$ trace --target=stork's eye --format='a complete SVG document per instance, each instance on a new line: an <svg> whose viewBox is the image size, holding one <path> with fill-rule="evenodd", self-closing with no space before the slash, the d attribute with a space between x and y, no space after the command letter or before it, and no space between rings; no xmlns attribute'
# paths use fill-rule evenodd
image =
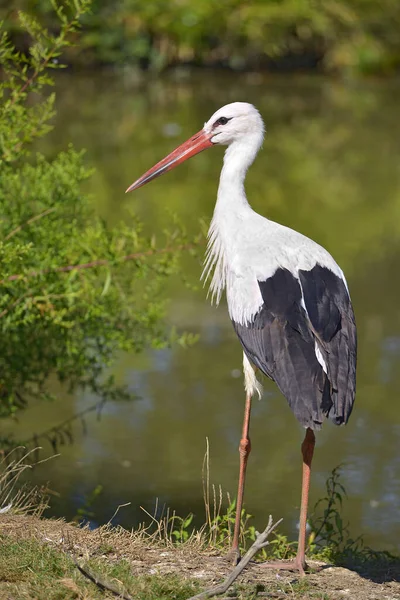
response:
<svg viewBox="0 0 400 600"><path fill-rule="evenodd" d="M218 126L219 125L226 125L231 119L232 118L221 117L214 123L214 127Z"/></svg>

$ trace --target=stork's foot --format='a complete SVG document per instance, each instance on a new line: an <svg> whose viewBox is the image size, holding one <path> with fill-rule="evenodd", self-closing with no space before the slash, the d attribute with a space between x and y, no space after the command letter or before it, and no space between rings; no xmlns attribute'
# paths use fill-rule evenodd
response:
<svg viewBox="0 0 400 600"><path fill-rule="evenodd" d="M234 566L235 566L239 563L241 559L241 555L239 549L232 548L228 553L227 556L228 561Z"/></svg>
<svg viewBox="0 0 400 600"><path fill-rule="evenodd" d="M296 557L295 559L278 561L267 561L261 564L262 567L280 570L294 571L299 573L301 577L305 576L306 572L309 568L306 562L300 558Z"/></svg>

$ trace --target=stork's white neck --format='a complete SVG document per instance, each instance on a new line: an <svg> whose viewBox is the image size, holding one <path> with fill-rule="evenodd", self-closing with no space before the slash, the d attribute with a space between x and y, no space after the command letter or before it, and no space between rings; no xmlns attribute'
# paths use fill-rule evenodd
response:
<svg viewBox="0 0 400 600"><path fill-rule="evenodd" d="M223 289L225 288L230 258L228 254L228 249L234 252L237 225L241 228L241 224L246 217L254 213L247 200L244 187L244 182L247 170L254 160L262 143L263 137L263 131L258 131L244 139L231 143L225 152L224 163L221 173L216 206L209 231L209 241L205 264L202 277L206 280L214 268L214 272L210 286L210 290L218 305Z"/></svg>
<svg viewBox="0 0 400 600"><path fill-rule="evenodd" d="M244 188L244 182L247 171L253 162L261 146L263 137L262 132L258 132L248 136L244 139L236 141L230 144L225 153L224 160L224 164L221 173L214 219L218 217L220 212L225 213L228 211L232 214L237 210L250 209L246 196Z"/></svg>

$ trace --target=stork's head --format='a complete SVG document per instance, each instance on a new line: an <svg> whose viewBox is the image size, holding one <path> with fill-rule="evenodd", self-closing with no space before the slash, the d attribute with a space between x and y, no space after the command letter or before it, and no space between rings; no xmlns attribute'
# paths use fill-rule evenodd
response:
<svg viewBox="0 0 400 600"><path fill-rule="evenodd" d="M214 113L201 130L177 148L143 175L125 191L133 191L180 164L189 158L214 145L228 145L238 142L246 143L247 140L258 149L262 142L264 131L264 125L259 112L252 104L241 102L236 102L224 106Z"/></svg>
<svg viewBox="0 0 400 600"><path fill-rule="evenodd" d="M246 140L246 138L255 136L263 136L264 132L264 125L260 114L256 108L251 104L243 102L236 102L224 106L214 113L210 119L204 125L203 131L210 136L211 144L228 145L236 141Z"/></svg>

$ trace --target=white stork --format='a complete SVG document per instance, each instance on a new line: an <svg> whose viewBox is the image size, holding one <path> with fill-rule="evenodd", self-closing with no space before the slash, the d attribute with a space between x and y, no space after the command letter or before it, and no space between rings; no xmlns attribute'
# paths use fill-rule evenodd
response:
<svg viewBox="0 0 400 600"><path fill-rule="evenodd" d="M258 111L249 103L235 102L218 109L201 130L148 171L126 190L131 191L140 187L198 153L214 145L227 145L220 180L216 205L209 231L209 242L203 275L206 280L212 272L210 291L218 304L225 288L230 319L244 349L243 362L246 397L242 437L239 448L240 467L235 529L232 550L234 557L239 559L239 534L246 468L250 450L249 425L252 396L263 391L254 373L258 369L274 381L286 398L298 421L306 430L302 445L303 471L298 549L296 558L292 562L265 563L275 568L295 569L304 574L307 511L311 464L315 443L314 431L319 429L327 416L337 425L346 424L352 410L355 394L356 352L356 328L353 310L344 274L332 257L323 247L301 234L257 214L248 203L244 188L245 175L262 145L265 126Z"/></svg>

